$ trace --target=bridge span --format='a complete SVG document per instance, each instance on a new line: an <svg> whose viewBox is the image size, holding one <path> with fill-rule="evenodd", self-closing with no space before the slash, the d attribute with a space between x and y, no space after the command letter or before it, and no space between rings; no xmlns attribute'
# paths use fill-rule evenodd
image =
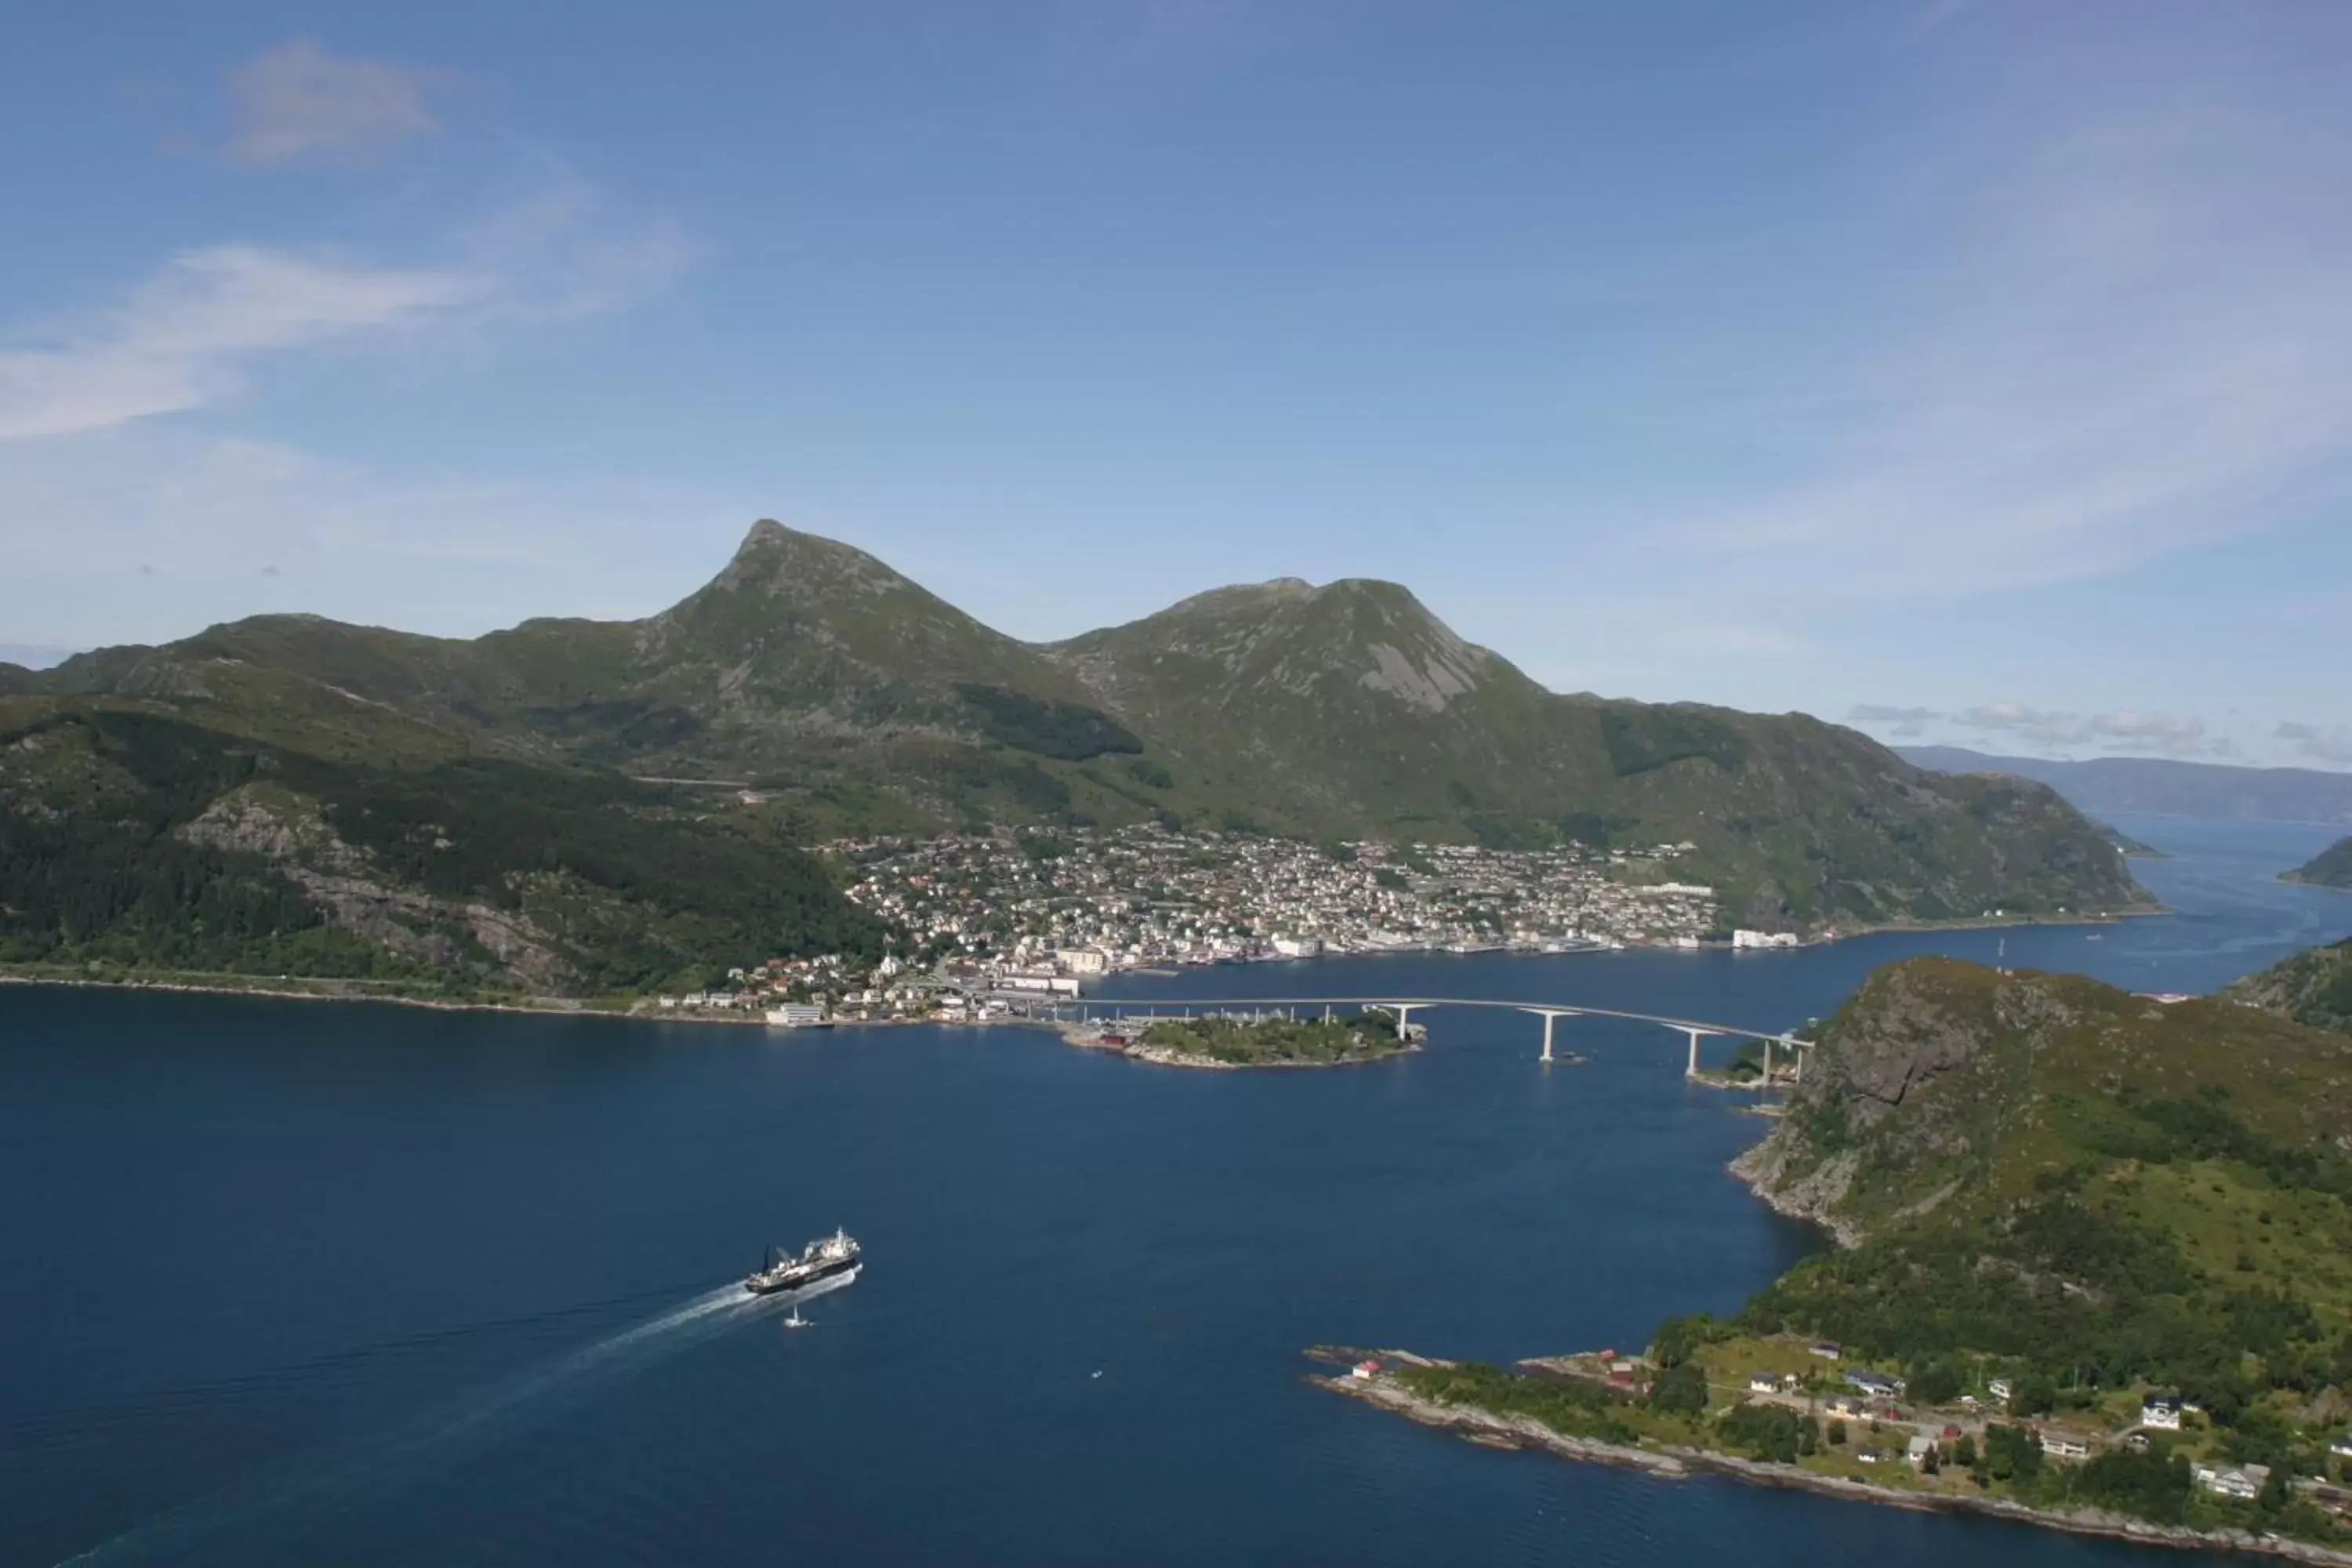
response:
<svg viewBox="0 0 2352 1568"><path fill-rule="evenodd" d="M1804 1058L1814 1044L1786 1030L1759 1030L1741 1026L1588 1005L1487 998L1446 997L1328 996L1158 997L1110 997L1055 1004L1056 1016L1074 1010L1082 1023L1104 1013L1117 1019L1139 1011L1150 1014L1165 1010L1181 1016L1198 1012L1295 1010L1300 1008L1347 1008L1391 1012L1402 1026L1415 1011L1447 1006L1518 1012L1542 1020L1541 1062L1554 1061L1554 1027L1560 1018L1588 1017L1655 1025L1686 1036L1688 1046L1685 1077L1695 1077L1701 1068L1701 1040L1715 1037L1763 1043L1765 1071L1759 1084L1769 1084L1773 1050L1777 1047L1796 1058L1795 1079L1801 1082Z"/></svg>

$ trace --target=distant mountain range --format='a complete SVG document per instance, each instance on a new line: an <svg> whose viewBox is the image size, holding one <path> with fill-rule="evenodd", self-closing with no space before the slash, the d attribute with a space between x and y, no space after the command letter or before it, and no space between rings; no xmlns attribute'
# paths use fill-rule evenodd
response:
<svg viewBox="0 0 2352 1568"><path fill-rule="evenodd" d="M1944 773L1999 773L2046 783L2084 811L2322 824L2352 824L2352 773L2294 768L2257 768L2152 758L2119 757L2063 761L1981 753L1969 749L1939 745L1895 748L1901 755L1919 767Z"/></svg>
<svg viewBox="0 0 2352 1568"><path fill-rule="evenodd" d="M358 878L391 897L442 861L412 853L444 784L459 796L446 816L520 840L479 858L453 832L443 858L475 869L437 882L445 952L496 949L463 901L497 903L541 869L578 879L593 865L633 914L573 889L602 914L544 912L540 973L644 974L717 951L711 926L647 911L693 911L696 893L663 869L657 835L693 830L695 865L725 841L1003 824L1168 822L1310 837L1599 847L1690 842L1685 874L1717 885L1738 924L1801 928L2126 908L2147 902L2114 847L2058 795L2032 782L1926 773L1858 732L1811 719L1551 694L1495 653L1463 641L1401 585L1370 581L1276 582L1213 591L1138 622L1044 646L1006 637L853 547L761 521L710 584L646 621L535 620L472 640L442 639L299 616L256 616L164 646L100 648L42 672L0 664L0 858L58 883L61 824L136 820L142 832L228 855L278 857L312 878ZM500 795L565 802L570 859L544 865ZM619 967L558 937L599 921L661 939ZM625 857L602 841L593 804L638 825ZM625 778L708 783L691 809ZM796 893L790 903L827 932L849 923ZM221 800L258 775L270 789Z"/></svg>

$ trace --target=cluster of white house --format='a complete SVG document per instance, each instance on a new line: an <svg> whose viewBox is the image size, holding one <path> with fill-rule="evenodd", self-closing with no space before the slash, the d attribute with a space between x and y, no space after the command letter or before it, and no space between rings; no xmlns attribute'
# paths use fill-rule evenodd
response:
<svg viewBox="0 0 2352 1568"><path fill-rule="evenodd" d="M1842 1375L1852 1394L1833 1396L1825 1403L1832 1415L1858 1415L1884 1410L1907 1390L1904 1379L1864 1369L1852 1369ZM2258 1497L2271 1474L2270 1468L2257 1463L2214 1464L2194 1463L2191 1477L2200 1488L2227 1499L2252 1500ZM2121 1437L2125 1447L2146 1447L2148 1432L2181 1431L2185 1415L2200 1408L2175 1392L2151 1392L2143 1397L2137 1426ZM2094 1438L2056 1426L2041 1426L2037 1435L2042 1452L2054 1458L2072 1461L2087 1460L2095 1451ZM1789 1395L1801 1390L1803 1381L1793 1374L1759 1371L1749 1375L1748 1392L1769 1395ZM1924 1429L1908 1439L1906 1457L1920 1468L1938 1448L1938 1438ZM2006 1405L2015 1395L2013 1380L1997 1376L1988 1381L1987 1392L1996 1404ZM2352 1459L2352 1432L2334 1438L2329 1450L2336 1458ZM1833 1361L1842 1357L1840 1347L1823 1342L1811 1346L1812 1354ZM1974 1409L1979 1403L1971 1395L1961 1395L1960 1403ZM1878 1460L1875 1450L1857 1454L1865 1463Z"/></svg>
<svg viewBox="0 0 2352 1568"><path fill-rule="evenodd" d="M1329 951L1646 944L1695 947L1717 929L1720 911L1711 887L1658 878L1661 868L1694 850L1688 843L1607 851L1573 847L1515 852L1457 845L1392 846L1370 841L1331 847L1249 835L1144 827L844 840L826 847L853 870L852 899L898 924L926 953L1082 975L1111 969L1255 957L1305 957ZM1753 946L1780 943L1756 932Z"/></svg>

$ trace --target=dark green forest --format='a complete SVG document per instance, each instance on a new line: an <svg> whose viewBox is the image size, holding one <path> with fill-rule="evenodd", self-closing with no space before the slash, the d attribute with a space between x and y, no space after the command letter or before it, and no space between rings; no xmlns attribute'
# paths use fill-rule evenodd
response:
<svg viewBox="0 0 2352 1568"><path fill-rule="evenodd" d="M191 843L180 832L227 791L264 782L313 799L336 837L368 856L370 881L447 901L521 910L541 873L585 890L593 907L564 930L567 960L592 993L645 989L682 972L829 952L877 955L887 932L842 898L823 866L798 847L706 819L667 792L611 774L467 758L417 771L338 764L149 713L101 710L55 715L0 734L0 747L47 740L46 753L91 759L80 798L0 811L0 962L103 963L247 973L422 978L417 966L329 923L316 901L267 858Z"/></svg>

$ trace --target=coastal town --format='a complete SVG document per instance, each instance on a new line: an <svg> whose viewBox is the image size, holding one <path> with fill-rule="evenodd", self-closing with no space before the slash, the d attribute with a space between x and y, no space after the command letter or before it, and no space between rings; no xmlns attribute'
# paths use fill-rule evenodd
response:
<svg viewBox="0 0 2352 1568"><path fill-rule="evenodd" d="M1356 953L1511 951L1556 953L1641 946L1693 951L1710 945L1795 946L1793 934L1727 931L1717 890L1676 868L1695 849L1689 843L1605 849L1572 846L1522 851L1450 844L1315 843L1258 836L1144 826L839 840L823 847L843 872L849 898L900 932L904 947L866 968L836 956L782 960L732 973L726 987L658 1000L663 1010L760 1014L779 1024L1000 1016L1079 995L1087 982L1112 973Z"/></svg>

